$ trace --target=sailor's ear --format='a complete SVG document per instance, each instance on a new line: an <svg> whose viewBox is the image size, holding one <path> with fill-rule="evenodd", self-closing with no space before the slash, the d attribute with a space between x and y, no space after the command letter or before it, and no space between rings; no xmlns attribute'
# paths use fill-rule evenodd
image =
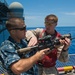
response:
<svg viewBox="0 0 75 75"><path fill-rule="evenodd" d="M14 34L15 32L15 30L11 30L11 33Z"/></svg>
<svg viewBox="0 0 75 75"><path fill-rule="evenodd" d="M55 23L55 25L56 27L58 23Z"/></svg>

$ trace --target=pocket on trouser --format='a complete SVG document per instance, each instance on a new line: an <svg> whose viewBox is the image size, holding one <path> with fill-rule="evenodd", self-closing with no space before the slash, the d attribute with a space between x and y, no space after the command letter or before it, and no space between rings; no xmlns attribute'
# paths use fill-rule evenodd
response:
<svg viewBox="0 0 75 75"><path fill-rule="evenodd" d="M51 67L49 68L43 68L43 72L42 75L59 75L57 70L56 67Z"/></svg>
<svg viewBox="0 0 75 75"><path fill-rule="evenodd" d="M38 75L42 75L43 71L43 67L39 66L38 69Z"/></svg>

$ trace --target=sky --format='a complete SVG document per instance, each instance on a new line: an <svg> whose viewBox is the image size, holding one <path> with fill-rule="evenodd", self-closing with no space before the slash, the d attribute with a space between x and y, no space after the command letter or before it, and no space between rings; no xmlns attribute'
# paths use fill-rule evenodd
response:
<svg viewBox="0 0 75 75"><path fill-rule="evenodd" d="M51 14L55 14L58 18L58 26L57 24L58 27L65 26L75 26L75 0L6 0L6 1L8 4L9 5L13 2L18 2L22 4L24 9L24 15L23 15L25 19L25 24L26 22L27 27L44 27L44 20L47 15Z"/></svg>

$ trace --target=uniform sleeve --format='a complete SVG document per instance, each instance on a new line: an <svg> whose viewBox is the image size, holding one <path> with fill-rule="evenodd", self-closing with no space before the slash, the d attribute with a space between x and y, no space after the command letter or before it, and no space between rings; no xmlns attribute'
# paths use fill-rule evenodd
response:
<svg viewBox="0 0 75 75"><path fill-rule="evenodd" d="M68 50L64 52L63 50L62 52L62 50L64 46L65 45L62 45L58 47L57 56L58 60L62 62L67 62L68 60Z"/></svg>
<svg viewBox="0 0 75 75"><path fill-rule="evenodd" d="M33 37L36 36L38 38L40 33L41 33L43 29L42 28L38 28L33 30L28 30L26 33L26 39L28 40Z"/></svg>
<svg viewBox="0 0 75 75"><path fill-rule="evenodd" d="M0 49L2 61L4 65L6 68L7 70L9 68L11 64L18 61L19 59L20 61L20 58L17 53L17 52L14 48L14 47L9 44L5 45L3 45Z"/></svg>

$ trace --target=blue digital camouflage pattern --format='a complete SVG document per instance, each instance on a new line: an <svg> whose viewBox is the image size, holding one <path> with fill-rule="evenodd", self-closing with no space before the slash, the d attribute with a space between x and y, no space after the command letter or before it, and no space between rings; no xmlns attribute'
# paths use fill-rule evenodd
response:
<svg viewBox="0 0 75 75"><path fill-rule="evenodd" d="M17 52L18 49L21 48L27 47L27 42L24 40L21 41L21 43L17 43L10 37L9 36L8 40L7 40L1 44L0 51L0 55L2 59L1 62L3 63L4 67L7 71L9 75L15 75L10 69L10 65L13 63L18 61L18 59L19 61L21 57L27 57L31 56L36 52L31 52L27 54L23 54L19 55ZM37 65L34 65L31 69L26 72L25 72L19 75L38 75L38 72Z"/></svg>

